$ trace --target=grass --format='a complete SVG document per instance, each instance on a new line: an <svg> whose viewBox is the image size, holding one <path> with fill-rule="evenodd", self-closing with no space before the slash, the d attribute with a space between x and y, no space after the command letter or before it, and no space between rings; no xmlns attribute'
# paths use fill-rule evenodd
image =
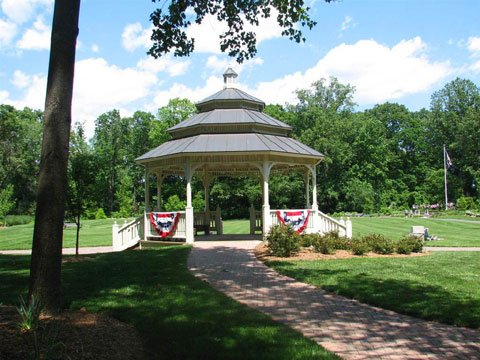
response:
<svg viewBox="0 0 480 360"><path fill-rule="evenodd" d="M158 249L96 255L85 261L65 263L63 267L63 283L67 306L74 309L85 307L88 311L105 313L135 326L144 342L147 358L152 359L337 359L334 355L287 327L271 320L264 315L234 301L214 290L207 284L191 275L186 268L189 247L166 247ZM25 293L28 280L28 256L4 256L0 257L0 303L15 304L20 294Z"/></svg>
<svg viewBox="0 0 480 360"><path fill-rule="evenodd" d="M401 313L429 320L474 328L480 328L480 252L443 252L434 253L429 256L404 258L358 258L338 260L310 261L272 261L267 264L281 273L296 279L357 300Z"/></svg>
<svg viewBox="0 0 480 360"><path fill-rule="evenodd" d="M411 227L415 225L428 227L430 235L438 236L441 240L428 242L426 246L441 246L480 247L480 221L472 220L471 218L459 217L451 219L442 217L425 219L421 218L385 217L361 217L357 218L352 218L353 232L353 236L361 236L370 233L378 233L393 239L398 239L405 235L409 234Z"/></svg>
<svg viewBox="0 0 480 360"><path fill-rule="evenodd" d="M107 219L103 220L86 220L82 221L80 235L80 247L93 246L108 246L112 245L112 226L115 220L113 219ZM33 223L14 226L0 229L0 250L14 250L31 249L31 245L33 236ZM76 231L76 227L69 227L64 230L64 247L75 247ZM122 225L123 219L117 221Z"/></svg>
<svg viewBox="0 0 480 360"><path fill-rule="evenodd" d="M250 232L250 221L247 219L240 219L236 220L226 220L223 222L224 234L249 234Z"/></svg>

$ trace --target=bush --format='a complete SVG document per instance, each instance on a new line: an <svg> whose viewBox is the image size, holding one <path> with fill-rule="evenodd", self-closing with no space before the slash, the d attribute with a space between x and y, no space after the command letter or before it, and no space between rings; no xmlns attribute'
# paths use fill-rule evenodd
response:
<svg viewBox="0 0 480 360"><path fill-rule="evenodd" d="M372 251L378 254L390 254L394 253L396 249L396 245L394 241L390 239L386 238L382 235L378 234L370 234L363 237L364 241L368 243Z"/></svg>
<svg viewBox="0 0 480 360"><path fill-rule="evenodd" d="M304 234L300 236L300 246L307 248L308 247L313 246L314 242L318 239L319 235L320 234Z"/></svg>
<svg viewBox="0 0 480 360"><path fill-rule="evenodd" d="M409 254L413 252L417 253L422 251L423 249L423 241L421 237L409 236L407 236L400 239L397 244L397 253L402 254Z"/></svg>
<svg viewBox="0 0 480 360"><path fill-rule="evenodd" d="M335 239L330 237L325 236L321 236L317 238L313 244L313 246L316 252L319 252L323 254L332 254L335 252L336 248L335 243Z"/></svg>
<svg viewBox="0 0 480 360"><path fill-rule="evenodd" d="M361 256L371 251L371 248L369 243L364 239L366 238L355 238L351 240L351 249L353 254Z"/></svg>
<svg viewBox="0 0 480 360"><path fill-rule="evenodd" d="M31 223L34 219L33 216L27 215L7 215L5 220L7 225L7 226L11 226L20 225Z"/></svg>
<svg viewBox="0 0 480 360"><path fill-rule="evenodd" d="M288 257L298 252L300 248L300 236L290 226L274 225L271 229L267 236L267 246L271 254L275 256L282 257Z"/></svg>
<svg viewBox="0 0 480 360"><path fill-rule="evenodd" d="M96 213L95 215L95 219L97 220L102 219L107 219L107 217L103 209L101 208L99 208Z"/></svg>
<svg viewBox="0 0 480 360"><path fill-rule="evenodd" d="M184 211L186 206L186 205L185 201L181 201L178 195L173 195L168 198L168 199L164 206L165 211L169 212L174 211Z"/></svg>

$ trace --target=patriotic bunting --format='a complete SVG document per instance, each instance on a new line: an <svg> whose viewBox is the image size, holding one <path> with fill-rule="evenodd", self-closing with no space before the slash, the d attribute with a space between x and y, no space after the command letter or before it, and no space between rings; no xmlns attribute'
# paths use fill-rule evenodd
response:
<svg viewBox="0 0 480 360"><path fill-rule="evenodd" d="M277 210L277 216L282 224L291 226L298 234L301 234L306 228L308 224L309 214L310 216L310 210L292 211L285 211Z"/></svg>
<svg viewBox="0 0 480 360"><path fill-rule="evenodd" d="M176 229L179 219L179 212L150 212L150 221L152 225L158 234L163 238L165 238L173 233Z"/></svg>

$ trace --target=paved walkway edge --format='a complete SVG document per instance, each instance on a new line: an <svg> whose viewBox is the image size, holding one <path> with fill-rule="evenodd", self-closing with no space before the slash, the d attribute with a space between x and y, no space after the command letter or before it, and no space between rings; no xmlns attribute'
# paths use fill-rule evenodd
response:
<svg viewBox="0 0 480 360"><path fill-rule="evenodd" d="M278 321L290 326L329 350L346 359L480 359L480 331L441 324L418 319L360 303L354 300L328 293L312 286L278 274L255 258L253 250L258 241L234 241L232 242L213 242L195 243L188 260L188 266L194 275L210 283L213 287L234 299L266 314Z"/></svg>

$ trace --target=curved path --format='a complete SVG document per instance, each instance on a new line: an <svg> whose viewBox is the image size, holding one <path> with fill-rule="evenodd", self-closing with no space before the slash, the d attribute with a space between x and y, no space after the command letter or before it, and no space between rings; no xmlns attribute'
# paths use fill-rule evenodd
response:
<svg viewBox="0 0 480 360"><path fill-rule="evenodd" d="M196 276L210 283L213 287L240 302L265 313L274 319L290 326L345 359L480 359L480 331L429 322L367 305L339 296L327 293L317 288L278 274L255 258L253 251L258 241L241 241L219 242L196 242L188 261L188 267Z"/></svg>

